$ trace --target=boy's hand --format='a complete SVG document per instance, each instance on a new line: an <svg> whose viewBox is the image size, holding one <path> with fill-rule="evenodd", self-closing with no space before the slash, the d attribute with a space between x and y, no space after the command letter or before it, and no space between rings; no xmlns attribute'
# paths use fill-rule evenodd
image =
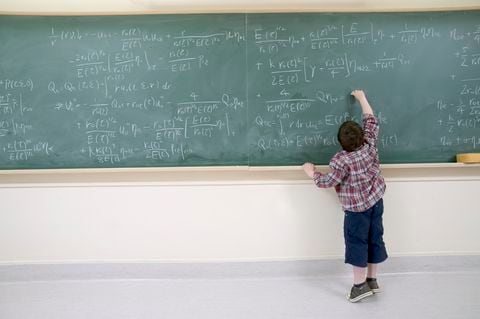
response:
<svg viewBox="0 0 480 319"><path fill-rule="evenodd" d="M363 90L355 90L351 92L351 95L355 97L358 100L366 99L366 98L365 94Z"/></svg>
<svg viewBox="0 0 480 319"><path fill-rule="evenodd" d="M315 167L314 164L310 163L304 163L303 166L302 166L305 172L310 178L314 178L315 171Z"/></svg>
<svg viewBox="0 0 480 319"><path fill-rule="evenodd" d="M351 92L351 95L354 96L360 105L362 109L363 114L369 114L373 115L373 111L367 99L363 90L355 90Z"/></svg>

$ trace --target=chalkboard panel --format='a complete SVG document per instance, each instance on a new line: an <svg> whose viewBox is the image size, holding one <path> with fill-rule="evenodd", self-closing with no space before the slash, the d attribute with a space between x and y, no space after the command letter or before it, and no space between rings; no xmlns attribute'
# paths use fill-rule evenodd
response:
<svg viewBox="0 0 480 319"><path fill-rule="evenodd" d="M290 164L299 163L306 160L326 162L338 149L336 134L339 123L349 118L360 120L361 114L347 94L354 88L364 88L381 122L380 150L382 163L420 162L452 162L456 152L478 149L480 116L479 107L480 67L479 63L480 21L478 12L464 13L352 14L253 15L248 17L249 102L251 109L249 123L254 123L250 139L252 163L275 163L279 161Z"/></svg>
<svg viewBox="0 0 480 319"><path fill-rule="evenodd" d="M451 162L456 153L479 151L480 137L480 11L432 13L240 14L67 17L40 17L0 16L0 169L49 168L244 165L297 165L309 160L324 165L339 148L336 135L339 124L346 119L361 120L360 110L348 94L354 88L364 88L381 123L379 147L382 163Z"/></svg>

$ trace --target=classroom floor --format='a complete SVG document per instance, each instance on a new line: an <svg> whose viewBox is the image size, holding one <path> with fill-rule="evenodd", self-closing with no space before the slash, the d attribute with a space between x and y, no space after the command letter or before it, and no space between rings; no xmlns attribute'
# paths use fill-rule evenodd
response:
<svg viewBox="0 0 480 319"><path fill-rule="evenodd" d="M314 318L390 318L436 318L480 318L480 256L450 257L404 257L390 258L382 267L384 272L378 277L382 292L355 304L348 302L345 296L350 287L351 278L349 268L340 260L284 262L205 264L190 264L62 265L0 266L0 319L66 318L71 319L100 318L104 319L195 318L249 319Z"/></svg>

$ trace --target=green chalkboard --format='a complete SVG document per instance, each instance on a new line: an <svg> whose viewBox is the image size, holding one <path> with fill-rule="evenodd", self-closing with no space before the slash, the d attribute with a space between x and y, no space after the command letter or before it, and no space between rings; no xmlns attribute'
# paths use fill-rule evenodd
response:
<svg viewBox="0 0 480 319"><path fill-rule="evenodd" d="M45 168L244 165L296 165L309 161L324 165L339 148L336 136L338 126L346 119L362 120L360 110L348 94L355 88L364 89L381 123L379 146L381 161L385 163L451 162L457 153L479 151L480 140L480 11L462 12L293 14L223 14L71 17L0 16L0 169Z"/></svg>

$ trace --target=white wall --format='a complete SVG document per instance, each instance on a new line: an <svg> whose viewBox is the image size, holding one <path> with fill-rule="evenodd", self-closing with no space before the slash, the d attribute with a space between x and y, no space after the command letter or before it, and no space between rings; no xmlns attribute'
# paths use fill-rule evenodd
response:
<svg viewBox="0 0 480 319"><path fill-rule="evenodd" d="M297 170L295 176L281 180L285 172L271 170L262 180L224 181L198 177L191 181L173 182L192 176L187 172L176 172L171 175L172 181L144 182L116 182L95 181L95 177L86 177L95 183L77 182L48 184L52 176L41 176L45 183L14 183L16 176L7 184L6 177L0 178L0 200L2 207L0 218L0 263L66 262L185 261L270 260L323 258L343 255L342 213L333 190L318 189ZM480 254L480 210L479 206L480 170L478 166L465 167L419 168L407 170L396 167L384 169L388 187L385 199L385 238L391 255L411 255ZM212 172L204 172L205 176L219 174ZM158 180L167 173L158 172Z"/></svg>
<svg viewBox="0 0 480 319"><path fill-rule="evenodd" d="M218 172L203 172L198 175L182 172L159 171L156 175L131 173L96 173L72 177L67 174L49 173L26 177L21 174L0 175L0 263L115 261L204 261L304 259L343 255L342 214L333 191L317 189L298 172L272 171L263 176L261 172L249 172L249 178L243 178L246 172L233 172L224 179L218 178ZM396 167L386 169L388 188L385 198L385 238L391 255L440 254L480 254L480 201L480 168L476 167L466 168L454 167L404 169ZM152 5L153 1L66 1L2 0L0 12L144 12L150 10L165 10L164 6ZM268 3L255 1L201 1L171 1L161 1L166 6L178 6L178 10L214 11L218 9L237 10L262 10ZM406 8L445 8L479 6L478 1L408 1L403 2L387 1L382 2L383 9ZM304 1L294 3L296 8L330 8L368 10L379 10L378 1ZM288 9L292 1L278 0L270 9Z"/></svg>

